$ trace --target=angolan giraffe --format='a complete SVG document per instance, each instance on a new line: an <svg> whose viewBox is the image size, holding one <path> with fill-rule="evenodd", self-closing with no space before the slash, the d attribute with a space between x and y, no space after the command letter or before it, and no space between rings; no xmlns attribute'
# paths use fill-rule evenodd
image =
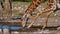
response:
<svg viewBox="0 0 60 34"><path fill-rule="evenodd" d="M42 13L45 13L48 12L46 16L46 22L44 23L43 30L47 25L48 18L50 16L50 14L56 12L57 10L60 10L60 8L58 6L56 6L57 4L56 3L57 3L56 0L48 0L48 7L38 12L37 15L34 17L34 19L31 23L27 28L30 28L33 25L34 22L39 17L39 15L41 15ZM59 1L59 0L57 0L57 1ZM59 3L59 2L58 2ZM58 8L57 7L58 7Z"/></svg>
<svg viewBox="0 0 60 34"><path fill-rule="evenodd" d="M27 20L30 15L38 6L43 0L33 0L29 7L28 8L25 12L25 13L23 16L24 21L23 19L22 23L23 25L21 26L25 27L25 24Z"/></svg>
<svg viewBox="0 0 60 34"><path fill-rule="evenodd" d="M25 27L25 23L26 23L28 18L30 15L34 10L35 9L37 8L40 3L44 1L45 0L33 0L29 7L28 8L25 12L24 16L23 14L23 19L25 20L22 21L23 27Z"/></svg>

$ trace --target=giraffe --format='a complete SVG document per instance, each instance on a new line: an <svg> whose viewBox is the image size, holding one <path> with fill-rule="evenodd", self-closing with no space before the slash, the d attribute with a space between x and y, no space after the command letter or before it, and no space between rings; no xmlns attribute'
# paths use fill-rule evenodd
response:
<svg viewBox="0 0 60 34"><path fill-rule="evenodd" d="M34 22L39 16L40 15L43 13L44 13L48 12L46 16L46 20L42 28L42 30L47 26L48 16L49 18L50 14L54 12L53 10L56 8L55 3L55 1L53 0L48 0L47 2L48 6L44 9L37 12L37 14L32 21L30 25L27 26L27 28L30 28L33 24Z"/></svg>
<svg viewBox="0 0 60 34"><path fill-rule="evenodd" d="M22 23L23 25L21 26L25 27L25 23L27 23L28 18L31 13L37 8L39 4L41 4L43 0L33 0L29 7L28 8L25 12L25 13L23 16L24 21L23 19Z"/></svg>

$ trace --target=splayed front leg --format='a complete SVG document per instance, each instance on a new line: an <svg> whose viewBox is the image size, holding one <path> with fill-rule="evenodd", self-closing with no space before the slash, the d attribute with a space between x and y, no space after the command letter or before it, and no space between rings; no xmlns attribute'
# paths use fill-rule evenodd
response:
<svg viewBox="0 0 60 34"><path fill-rule="evenodd" d="M35 21L39 16L40 14L41 16L42 12L38 12L37 14L32 21L30 25L27 26L27 28L29 28L33 25Z"/></svg>
<svg viewBox="0 0 60 34"><path fill-rule="evenodd" d="M27 22L30 15L31 14L24 14L23 18L22 16L23 21L22 22L22 26L23 28L27 26Z"/></svg>

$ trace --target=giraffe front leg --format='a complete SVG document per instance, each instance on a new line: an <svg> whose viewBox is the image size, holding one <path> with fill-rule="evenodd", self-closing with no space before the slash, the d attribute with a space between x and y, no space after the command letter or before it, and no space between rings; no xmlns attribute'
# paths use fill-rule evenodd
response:
<svg viewBox="0 0 60 34"><path fill-rule="evenodd" d="M40 14L41 16L42 12L38 12L37 14L32 21L30 25L27 26L27 28L29 28L33 25L35 21L39 16Z"/></svg>
<svg viewBox="0 0 60 34"><path fill-rule="evenodd" d="M23 19L22 24L23 29L26 25L28 20L28 19L30 15L31 14L23 14L25 15L21 18Z"/></svg>
<svg viewBox="0 0 60 34"><path fill-rule="evenodd" d="M50 15L52 12L51 10L51 12L47 13L46 18L46 20L42 28L43 31L44 29L47 25L48 19Z"/></svg>

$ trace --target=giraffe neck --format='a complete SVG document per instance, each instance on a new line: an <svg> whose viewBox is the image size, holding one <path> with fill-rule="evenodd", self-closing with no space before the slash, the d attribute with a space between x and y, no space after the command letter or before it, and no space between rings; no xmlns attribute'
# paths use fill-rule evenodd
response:
<svg viewBox="0 0 60 34"><path fill-rule="evenodd" d="M28 8L25 12L25 13L29 14L33 12L35 8L36 9L38 6L42 1L43 0L33 0L29 7Z"/></svg>

